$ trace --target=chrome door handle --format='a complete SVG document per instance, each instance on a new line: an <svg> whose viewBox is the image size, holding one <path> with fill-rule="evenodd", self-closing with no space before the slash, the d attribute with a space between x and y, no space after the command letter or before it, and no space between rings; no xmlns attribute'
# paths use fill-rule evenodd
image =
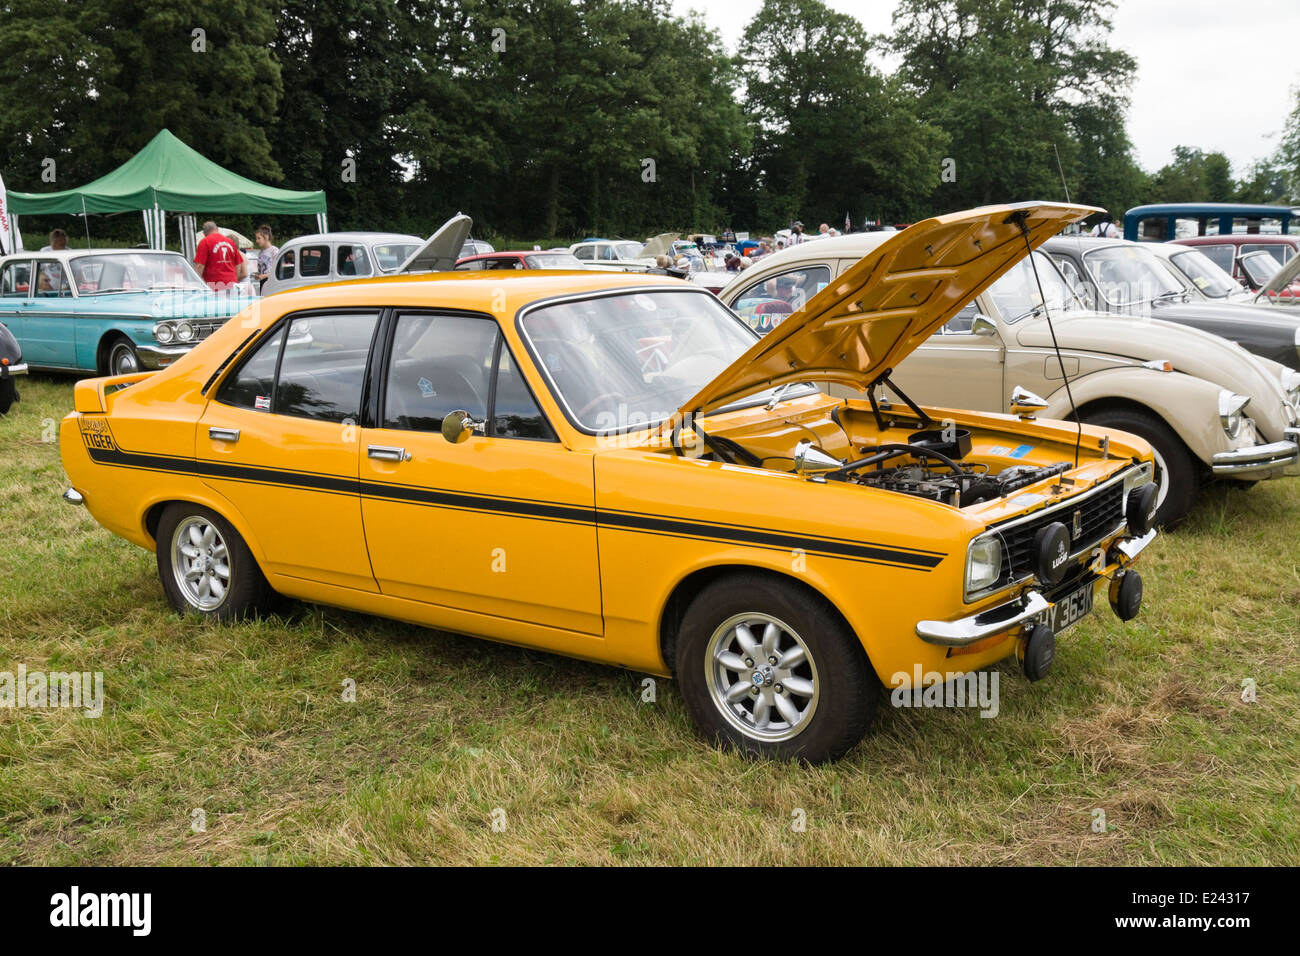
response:
<svg viewBox="0 0 1300 956"><path fill-rule="evenodd" d="M397 462L410 461L412 456L403 447L375 445L368 445L368 457L378 459Z"/></svg>
<svg viewBox="0 0 1300 956"><path fill-rule="evenodd" d="M212 439L232 443L237 442L240 437L240 429L211 426L209 429L209 437Z"/></svg>

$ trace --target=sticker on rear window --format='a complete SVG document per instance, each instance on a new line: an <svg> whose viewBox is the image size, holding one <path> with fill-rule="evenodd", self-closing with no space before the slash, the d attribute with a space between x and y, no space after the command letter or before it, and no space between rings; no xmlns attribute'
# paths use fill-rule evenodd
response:
<svg viewBox="0 0 1300 956"><path fill-rule="evenodd" d="M417 383L417 385L423 397L428 398L437 394L431 381L422 376Z"/></svg>

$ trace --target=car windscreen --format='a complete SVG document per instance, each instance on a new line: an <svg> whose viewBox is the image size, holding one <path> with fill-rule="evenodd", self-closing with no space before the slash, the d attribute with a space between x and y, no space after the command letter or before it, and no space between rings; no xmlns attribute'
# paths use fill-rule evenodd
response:
<svg viewBox="0 0 1300 956"><path fill-rule="evenodd" d="M638 257L643 246L641 244L633 242L619 242L612 245L618 259L632 259Z"/></svg>
<svg viewBox="0 0 1300 956"><path fill-rule="evenodd" d="M371 249L376 267L382 272L393 272L419 248L419 244L411 243L386 243L372 246Z"/></svg>
<svg viewBox="0 0 1300 956"><path fill-rule="evenodd" d="M542 270L562 270L583 269L584 267L581 261L569 253L540 253L526 256L525 261L529 269Z"/></svg>
<svg viewBox="0 0 1300 956"><path fill-rule="evenodd" d="M1037 266L1037 279L1029 258L1022 260L990 286L989 293L1004 322L1013 323L1041 311L1045 299L1053 314L1078 308L1078 304L1067 284L1049 257L1040 252L1033 252L1033 264ZM1041 281L1042 295L1038 289Z"/></svg>
<svg viewBox="0 0 1300 956"><path fill-rule="evenodd" d="M69 261L70 269L79 296L134 291L150 291L179 289L201 291L207 288L184 257L175 254L141 252L121 254L76 256Z"/></svg>
<svg viewBox="0 0 1300 956"><path fill-rule="evenodd" d="M1087 251L1083 258L1090 275L1106 301L1112 305L1125 306L1153 301L1158 298L1185 294L1185 290L1155 259L1152 253L1136 246L1109 246L1105 248Z"/></svg>
<svg viewBox="0 0 1300 956"><path fill-rule="evenodd" d="M712 295L701 290L626 292L543 305L526 313L520 324L530 351L556 397L578 427L592 433L616 433L665 421L753 344L756 336Z"/></svg>
<svg viewBox="0 0 1300 956"><path fill-rule="evenodd" d="M1188 251L1175 253L1170 256L1172 263L1198 289L1209 298L1225 298L1240 288L1231 276L1210 259L1198 250L1190 249Z"/></svg>

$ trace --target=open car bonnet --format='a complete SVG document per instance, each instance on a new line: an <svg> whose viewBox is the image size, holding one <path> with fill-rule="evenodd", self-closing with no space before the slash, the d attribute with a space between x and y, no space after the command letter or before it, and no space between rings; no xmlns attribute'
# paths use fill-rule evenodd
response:
<svg viewBox="0 0 1300 956"><path fill-rule="evenodd" d="M1032 202L982 207L927 219L891 236L839 276L755 344L680 408L681 415L709 412L762 389L799 381L837 382L862 390L887 373L976 296L1034 249L1067 226L1101 210L1086 206L1055 203Z"/></svg>
<svg viewBox="0 0 1300 956"><path fill-rule="evenodd" d="M680 233L663 233L655 236L645 243L638 254L638 258L654 258L658 256L671 254L673 243L680 237Z"/></svg>
<svg viewBox="0 0 1300 956"><path fill-rule="evenodd" d="M407 258L397 270L397 274L448 271L453 270L472 228L472 218L458 213L434 232L424 244Z"/></svg>
<svg viewBox="0 0 1300 956"><path fill-rule="evenodd" d="M1300 273L1300 252L1292 256L1273 277L1267 284L1262 287L1257 297L1261 299L1265 296L1278 294L1292 284L1297 281L1297 277Z"/></svg>

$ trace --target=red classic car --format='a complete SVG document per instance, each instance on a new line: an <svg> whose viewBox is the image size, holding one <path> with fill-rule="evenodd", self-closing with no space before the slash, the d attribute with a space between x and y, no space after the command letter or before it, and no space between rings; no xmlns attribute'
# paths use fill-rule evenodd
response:
<svg viewBox="0 0 1300 956"><path fill-rule="evenodd" d="M1300 235L1256 234L1233 234L1229 235L1198 236L1172 240L1176 244L1194 246L1249 289L1258 292L1300 249ZM1276 293L1276 299L1280 301L1294 300L1300 296L1300 283L1294 283Z"/></svg>
<svg viewBox="0 0 1300 956"><path fill-rule="evenodd" d="M467 256L458 259L455 265L455 270L584 270L584 264L567 250L533 251L500 251Z"/></svg>

